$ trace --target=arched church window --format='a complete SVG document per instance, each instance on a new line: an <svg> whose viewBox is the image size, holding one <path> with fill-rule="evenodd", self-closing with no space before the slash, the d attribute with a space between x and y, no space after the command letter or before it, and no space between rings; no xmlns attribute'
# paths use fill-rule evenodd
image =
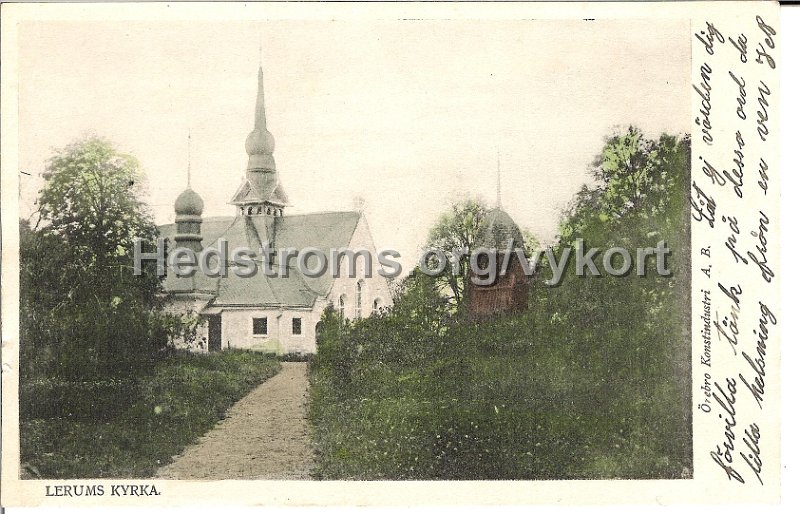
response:
<svg viewBox="0 0 800 514"><path fill-rule="evenodd" d="M338 309L340 315L343 319L345 315L346 295L342 294L339 298L338 305Z"/></svg>
<svg viewBox="0 0 800 514"><path fill-rule="evenodd" d="M364 280L359 280L356 285L356 318L359 319L362 317L362 305L364 284Z"/></svg>
<svg viewBox="0 0 800 514"><path fill-rule="evenodd" d="M247 215L252 215L253 213L253 209L252 207L248 207L247 210Z"/></svg>
<svg viewBox="0 0 800 514"><path fill-rule="evenodd" d="M268 215L272 215L273 213L273 209L271 207L267 207L267 209L266 214Z"/></svg>

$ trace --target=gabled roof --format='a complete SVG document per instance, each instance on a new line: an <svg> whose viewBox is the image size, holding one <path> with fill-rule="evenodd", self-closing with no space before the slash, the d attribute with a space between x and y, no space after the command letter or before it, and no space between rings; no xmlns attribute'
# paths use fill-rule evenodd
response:
<svg viewBox="0 0 800 514"><path fill-rule="evenodd" d="M263 200L253 187L249 180L245 180L243 184L239 188L229 203L233 204L241 204L260 201Z"/></svg>
<svg viewBox="0 0 800 514"><path fill-rule="evenodd" d="M361 213L353 211L346 211L342 212L326 212L303 215L287 216L276 218L275 229L275 247L294 247L299 249L312 246L325 250L331 248L346 247L350 241L360 218Z"/></svg>
<svg viewBox="0 0 800 514"><path fill-rule="evenodd" d="M288 268L286 277L265 277L262 266L258 266L256 273L249 277L239 277L229 269L229 276L219 280L220 287L218 295L211 304L215 306L276 306L299 307L311 307L319 295L310 289L297 269ZM275 274L279 270L274 267L270 270Z"/></svg>
<svg viewBox="0 0 800 514"><path fill-rule="evenodd" d="M288 205L288 197L281 183L279 181L276 187L269 199L271 203L283 205Z"/></svg>

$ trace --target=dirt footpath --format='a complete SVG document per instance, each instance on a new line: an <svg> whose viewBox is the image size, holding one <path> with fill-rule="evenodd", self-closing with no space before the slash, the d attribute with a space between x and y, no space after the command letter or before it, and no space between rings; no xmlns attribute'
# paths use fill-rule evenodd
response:
<svg viewBox="0 0 800 514"><path fill-rule="evenodd" d="M232 407L225 418L195 444L189 447L170 464L158 470L156 478L195 480L252 479L284 480L289 479L309 479L313 462L306 411L308 381L306 373L306 363L284 362L282 370L278 374L259 386Z"/></svg>

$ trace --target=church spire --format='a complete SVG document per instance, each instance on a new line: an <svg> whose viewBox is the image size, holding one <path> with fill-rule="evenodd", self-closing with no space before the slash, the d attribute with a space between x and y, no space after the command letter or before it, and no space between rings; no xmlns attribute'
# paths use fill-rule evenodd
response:
<svg viewBox="0 0 800 514"><path fill-rule="evenodd" d="M497 169L496 202L496 207L501 209L501 188L500 165L500 157L499 146L497 152Z"/></svg>
<svg viewBox="0 0 800 514"><path fill-rule="evenodd" d="M248 156L248 163L246 171L246 179L234 195L230 203L237 206L237 210L240 215L251 215L282 216L284 207L288 204L288 200L279 180L273 156L274 146L274 139L271 133L267 130L266 123L264 91L264 77L263 68L259 65L254 123L254 127L247 137L245 145Z"/></svg>
<svg viewBox="0 0 800 514"><path fill-rule="evenodd" d="M191 135L190 130L188 135L187 150L187 188L191 190Z"/></svg>
<svg viewBox="0 0 800 514"><path fill-rule="evenodd" d="M263 73L263 68L259 65L258 76L258 86L255 110L255 118L254 129L266 131L265 103L264 98Z"/></svg>
<svg viewBox="0 0 800 514"><path fill-rule="evenodd" d="M258 78L258 87L255 110L254 128L247 137L245 147L249 157L247 171L258 171L275 172L276 169L274 159L272 155L274 150L274 139L271 133L267 130L266 123L263 78L263 69L259 65Z"/></svg>

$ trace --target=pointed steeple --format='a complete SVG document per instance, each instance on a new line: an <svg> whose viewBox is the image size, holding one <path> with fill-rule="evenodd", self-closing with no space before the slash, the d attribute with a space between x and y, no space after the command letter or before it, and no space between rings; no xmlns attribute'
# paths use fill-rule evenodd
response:
<svg viewBox="0 0 800 514"><path fill-rule="evenodd" d="M247 153L249 157L247 171L258 171L275 172L276 168L273 156L274 147L275 143L272 134L267 130L265 108L263 78L263 69L259 65L258 78L258 87L255 110L254 128L248 136L245 145Z"/></svg>
<svg viewBox="0 0 800 514"><path fill-rule="evenodd" d="M501 188L500 165L500 157L499 148L498 146L497 155L497 180L496 203L496 208L501 208Z"/></svg>
<svg viewBox="0 0 800 514"><path fill-rule="evenodd" d="M188 135L187 150L187 189L191 189L191 135L190 131Z"/></svg>
<svg viewBox="0 0 800 514"><path fill-rule="evenodd" d="M267 130L265 110L263 69L259 65L258 76L258 84L254 122L254 127L247 137L245 146L248 156L248 163L245 180L234 195L230 203L237 206L238 214L254 215L282 216L284 207L288 206L288 200L279 180L273 156L274 146L274 139L271 133Z"/></svg>
<svg viewBox="0 0 800 514"><path fill-rule="evenodd" d="M257 96L255 110L255 118L254 129L267 131L266 130L265 103L264 98L263 73L263 68L259 65L258 76L258 83Z"/></svg>

